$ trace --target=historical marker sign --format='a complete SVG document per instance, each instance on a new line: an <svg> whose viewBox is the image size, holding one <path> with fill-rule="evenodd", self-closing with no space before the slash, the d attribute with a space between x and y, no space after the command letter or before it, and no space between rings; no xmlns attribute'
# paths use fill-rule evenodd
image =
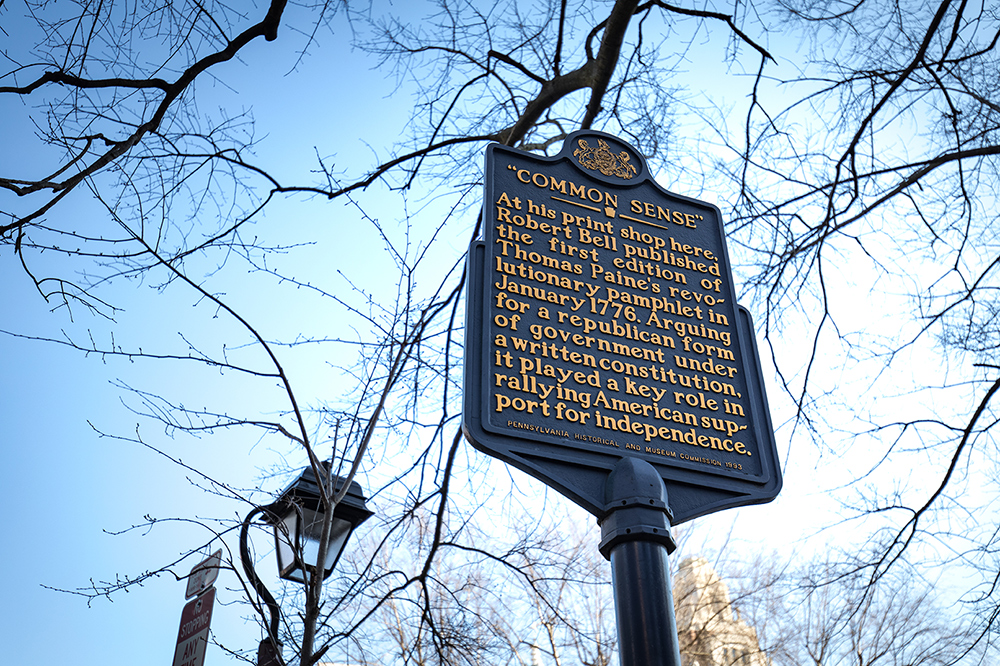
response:
<svg viewBox="0 0 1000 666"><path fill-rule="evenodd" d="M487 147L483 239L470 246L464 428L473 445L538 477L600 517L604 512L604 478L621 456L636 456L654 465L666 482L675 524L716 510L774 499L782 483L750 317L737 303L719 209L713 205L667 192L653 181L641 156L631 146L610 135L583 130L568 137L558 157L544 158L498 145Z"/></svg>

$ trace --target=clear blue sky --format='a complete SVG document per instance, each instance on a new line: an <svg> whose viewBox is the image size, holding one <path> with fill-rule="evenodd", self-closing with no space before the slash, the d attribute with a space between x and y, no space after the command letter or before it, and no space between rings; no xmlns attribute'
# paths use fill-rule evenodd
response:
<svg viewBox="0 0 1000 666"><path fill-rule="evenodd" d="M200 399L199 374L185 368L86 355L60 345L0 335L3 368L0 386L0 438L5 461L0 468L0 484L11 508L0 558L7 601L0 610L5 662L27 664L170 663L184 599L184 584L165 574L112 597L91 600L47 588L75 589L160 567L209 539L205 530L191 524L171 522L148 529L128 530L153 518L243 515L247 507L206 494L192 483L205 482L140 444L99 436L95 430L131 437L138 419L123 406L117 381L194 401ZM300 73L285 77L296 62L295 41L286 33L275 48L261 41L245 52L242 63L225 64L224 83L199 85L199 103L237 113L251 109L269 136L261 156L301 174L315 166L314 145L333 145L347 161L369 158L360 138L389 124L399 127L408 110L383 108L380 94L370 95L378 109L347 102L344 92L383 83L369 75L369 62L345 49L347 39L328 38L300 63ZM145 423L144 437L196 468L245 490L262 482L261 470L279 460L279 453L257 443L252 433L225 433L206 439L170 438ZM77 309L73 321L40 297L8 248L0 260L0 328L29 336L61 338L63 329L85 341L88 327L103 333L108 327ZM151 339L176 342L177 318L213 320L192 309L190 295L159 298L149 284L132 284L112 291L121 307L119 343L151 347ZM0 98L0 174L35 173L30 129L18 124L21 102ZM255 623L245 621L249 608L231 603L240 596L232 573L222 572L212 628L230 645L255 649L260 634ZM352 211L339 204L276 209L271 222L286 229L281 241L311 240ZM359 228L337 257L309 255L320 270L358 274L373 246L367 230ZM230 296L235 299L262 299L247 276L237 277ZM18 39L12 18L24 8L9 2L0 12L4 28ZM294 300L271 304L292 311L286 326L295 327ZM227 663L229 658L212 646L206 662ZM263 490L278 491L286 479L264 479ZM353 57L352 66L331 68L325 63ZM266 310L249 308L258 321L269 322ZM175 569L186 573L198 560L191 557ZM231 405L256 396L226 395ZM79 201L79 214L86 225L87 202ZM265 576L273 576L273 558L267 559ZM320 367L314 381L330 381ZM266 540L257 549L270 550Z"/></svg>

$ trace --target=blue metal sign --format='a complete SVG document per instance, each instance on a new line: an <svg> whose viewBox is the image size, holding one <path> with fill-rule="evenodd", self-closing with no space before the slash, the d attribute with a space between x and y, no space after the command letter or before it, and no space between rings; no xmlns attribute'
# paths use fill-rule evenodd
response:
<svg viewBox="0 0 1000 666"><path fill-rule="evenodd" d="M570 135L558 155L549 159L495 144L487 147L482 239L470 246L467 324L464 429L472 445L539 478L600 517L605 515L604 480L620 458L632 456L651 463L665 480L674 524L721 509L772 500L781 488L781 476L750 315L737 305L720 210L711 204L670 193L654 182L641 155L632 147L611 135L584 130Z"/></svg>

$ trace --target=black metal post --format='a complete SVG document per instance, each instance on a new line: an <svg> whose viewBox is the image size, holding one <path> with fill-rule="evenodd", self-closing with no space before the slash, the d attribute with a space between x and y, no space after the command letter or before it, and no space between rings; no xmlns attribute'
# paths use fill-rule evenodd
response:
<svg viewBox="0 0 1000 666"><path fill-rule="evenodd" d="M269 613L270 621L268 628L268 635L258 645L257 666L284 666L281 656L281 643L278 639L278 634L280 623L280 607L274 598L260 580L255 571L249 551L248 534L250 525L254 516L258 514L271 515L278 503L260 507L256 507L248 513L241 526L240 537L240 552L242 564L246 575L253 588L264 601Z"/></svg>
<svg viewBox="0 0 1000 666"><path fill-rule="evenodd" d="M666 489L660 476L652 465L636 458L623 458L610 473L605 486L606 514L599 522L602 529L601 553L611 562L621 666L680 666L679 646L668 565L668 555L677 547L670 532L671 513L668 506Z"/></svg>

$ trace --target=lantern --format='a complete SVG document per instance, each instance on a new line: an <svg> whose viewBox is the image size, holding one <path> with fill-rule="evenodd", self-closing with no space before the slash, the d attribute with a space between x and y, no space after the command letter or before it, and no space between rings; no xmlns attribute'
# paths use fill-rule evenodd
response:
<svg viewBox="0 0 1000 666"><path fill-rule="evenodd" d="M318 573L325 579L331 574L353 530L373 514L366 506L360 485L356 481L352 481L346 494L334 511L324 563L317 562L325 519L319 485L312 467L305 468L297 478L283 491L271 513L271 522L273 523L280 578L305 584L311 575ZM333 479L333 494L339 492L346 480L336 475Z"/></svg>

